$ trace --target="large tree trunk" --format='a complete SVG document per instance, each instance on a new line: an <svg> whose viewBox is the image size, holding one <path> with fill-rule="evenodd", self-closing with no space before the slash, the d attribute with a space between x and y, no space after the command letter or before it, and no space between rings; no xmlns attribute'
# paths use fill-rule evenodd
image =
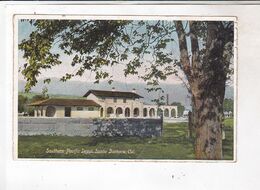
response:
<svg viewBox="0 0 260 190"><path fill-rule="evenodd" d="M197 159L211 159L215 160L222 159L222 137L223 115L223 102L221 96L215 97L209 96L207 97L193 97L193 126L195 129L195 136L196 134L195 143L195 155Z"/></svg>
<svg viewBox="0 0 260 190"><path fill-rule="evenodd" d="M192 95L192 124L195 130L196 135L195 142L195 153L196 159L213 159L215 160L222 159L222 136L223 114L223 105L225 90L225 86L227 75L227 69L230 65L226 61L227 57L224 56L226 35L233 36L228 33L224 34L222 22L207 22L205 52L200 52L197 34L197 27L199 23L194 21L190 21L190 32L192 56L190 60L189 58L183 23L178 21L175 23L179 40L181 68L182 68L186 76L190 86L189 90ZM199 56L202 53L203 56Z"/></svg>
<svg viewBox="0 0 260 190"><path fill-rule="evenodd" d="M219 35L217 32L217 24L211 21L208 25L206 47L206 53L205 58L198 63L194 62L193 73L195 73L190 83L191 87L192 98L193 108L193 114L194 126L196 134L195 147L195 155L197 159L213 159L215 160L222 159L222 137L223 115L223 104L225 91L226 75L225 71L226 67L223 60L224 44L223 39L219 37Z"/></svg>

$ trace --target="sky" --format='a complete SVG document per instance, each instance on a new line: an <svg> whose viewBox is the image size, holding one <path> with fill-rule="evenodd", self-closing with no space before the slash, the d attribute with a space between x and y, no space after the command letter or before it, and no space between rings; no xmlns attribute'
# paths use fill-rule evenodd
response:
<svg viewBox="0 0 260 190"><path fill-rule="evenodd" d="M41 76L40 74L39 79L46 78L60 78L66 73L70 73L75 72L75 67L72 67L70 64L73 56L68 56L62 53L57 47L53 47L53 51L54 51L60 54L60 59L62 62L62 64L57 66L52 67L52 69L44 70L41 71ZM144 83L144 81L143 80L138 77L142 76L145 72L144 66L138 70L139 72L139 76L137 75L130 75L126 77L124 75L123 69L125 68L124 64L118 64L116 65L111 67L107 67L103 69L107 71L113 76L113 80L115 81L127 83ZM35 30L33 26L27 22L23 22L19 21L18 24L18 42L20 43L23 39L27 39L32 31ZM80 77L75 77L70 80L74 81L95 81L95 74L89 71L86 71L84 75ZM183 82L177 77L175 76L169 76L166 81L163 81L163 83L174 84L179 84ZM22 66L26 61L23 57L23 53L20 49L19 52L19 66ZM172 42L171 48L175 49L176 50L178 46L177 42ZM24 78L20 72L19 75L19 80L24 80ZM173 52L177 52L174 56L178 57L178 53L177 51L173 51ZM183 77L182 73L179 75Z"/></svg>

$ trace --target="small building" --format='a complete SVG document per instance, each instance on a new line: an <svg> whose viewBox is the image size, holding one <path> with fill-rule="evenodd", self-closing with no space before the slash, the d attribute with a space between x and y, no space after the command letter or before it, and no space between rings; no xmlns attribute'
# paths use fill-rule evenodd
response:
<svg viewBox="0 0 260 190"><path fill-rule="evenodd" d="M87 117L92 118L99 117L100 113L100 108L101 106L95 102L91 100L81 99L57 99L52 98L40 101L39 101L29 104L29 106L33 106L35 107L34 114L35 117L66 117L83 118Z"/></svg>
<svg viewBox="0 0 260 190"><path fill-rule="evenodd" d="M231 111L224 111L224 117L229 118L233 116L233 112Z"/></svg>
<svg viewBox="0 0 260 190"><path fill-rule="evenodd" d="M35 107L35 117L77 117L88 118L92 117L109 118L125 118L132 117L153 118L157 118L162 116L168 119L176 118L178 111L177 106L167 105L160 106L156 105L151 105L145 104L140 100L143 98L141 95L137 94L135 90L131 92L119 91L112 89L111 91L99 90L89 90L82 98L78 99L49 99L32 103L29 105Z"/></svg>
<svg viewBox="0 0 260 190"><path fill-rule="evenodd" d="M188 117L189 115L190 110L184 110L183 113L183 117Z"/></svg>

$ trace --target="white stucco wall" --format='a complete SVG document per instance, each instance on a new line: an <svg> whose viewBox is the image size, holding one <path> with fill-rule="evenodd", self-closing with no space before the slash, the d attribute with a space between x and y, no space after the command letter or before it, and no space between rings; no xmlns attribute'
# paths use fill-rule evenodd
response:
<svg viewBox="0 0 260 190"><path fill-rule="evenodd" d="M54 117L64 117L65 111L65 110L64 106L55 106L56 110L56 112Z"/></svg>
<svg viewBox="0 0 260 190"><path fill-rule="evenodd" d="M102 100L94 95L95 94L90 93L86 98L86 99L95 101L97 103L102 102L104 101L100 101Z"/></svg>
<svg viewBox="0 0 260 190"><path fill-rule="evenodd" d="M74 118L95 118L100 117L100 113L99 108L95 107L94 106L94 111L90 111L89 112L88 107L83 107L83 110L82 111L78 110L77 109L78 105L77 107L72 107L71 113L71 117Z"/></svg>
<svg viewBox="0 0 260 190"><path fill-rule="evenodd" d="M71 117L74 118L96 118L100 117L100 108L91 106L88 107L84 106L66 106L67 107L71 107ZM57 118L64 118L65 116L65 106L52 106L53 107L56 109L54 117ZM48 106L43 106L43 115L39 115L38 117L46 117L46 110ZM82 110L77 110L77 107L81 107L84 109ZM93 107L94 109L92 112L91 110L90 112L89 107ZM39 107L38 112L41 112L41 107Z"/></svg>
<svg viewBox="0 0 260 190"><path fill-rule="evenodd" d="M97 107L93 106L71 106L71 117L74 118L97 118L102 117L123 118L127 116L125 116L126 108L130 108L130 116L128 117L141 117L150 118L150 117L154 118L159 117L158 112L158 106L156 105L146 105L138 99L135 100L131 99L127 99L126 103L123 102L123 98L118 98L116 104L113 100L113 98L107 98L103 101L96 97L95 95L91 94L87 99L91 98L91 100L93 100L102 106L102 108ZM163 105L165 106L160 106L159 108L163 110L163 116L166 118L173 118L178 117L177 112L178 114L178 110L177 106ZM56 110L54 117L58 118L62 118L65 117L65 106L53 106ZM38 107L38 117L44 117L46 116L46 112L47 106L42 106L44 107L39 106L41 107ZM138 116L134 115L134 111L135 107L139 109L139 114ZM113 110L113 114L109 114L108 115L107 110L110 106ZM119 108L123 109L121 114L116 114L116 110ZM144 116L144 108L146 108L147 112L146 116ZM82 110L77 110L77 107L81 107L84 109ZM93 110L89 110L89 107L93 107L95 109ZM101 116L101 109L103 109L103 116ZM168 109L169 114L165 114L167 109ZM150 111L153 109L153 114L150 114ZM35 116L37 116L37 111L35 111ZM173 113L172 115L172 110L176 110Z"/></svg>

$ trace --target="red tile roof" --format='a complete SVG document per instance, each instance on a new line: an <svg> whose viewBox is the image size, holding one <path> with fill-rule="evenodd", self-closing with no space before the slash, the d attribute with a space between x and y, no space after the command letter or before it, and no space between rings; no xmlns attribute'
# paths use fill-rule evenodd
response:
<svg viewBox="0 0 260 190"><path fill-rule="evenodd" d="M96 90L90 90L82 97L87 97L88 95L92 93L93 94L96 96L101 97L109 97L126 98L143 98L143 97L133 92L116 91L112 91Z"/></svg>
<svg viewBox="0 0 260 190"><path fill-rule="evenodd" d="M92 100L80 99L65 99L52 98L44 100L34 102L28 105L31 106L45 106L49 105L58 106L94 106L99 107L101 106Z"/></svg>

